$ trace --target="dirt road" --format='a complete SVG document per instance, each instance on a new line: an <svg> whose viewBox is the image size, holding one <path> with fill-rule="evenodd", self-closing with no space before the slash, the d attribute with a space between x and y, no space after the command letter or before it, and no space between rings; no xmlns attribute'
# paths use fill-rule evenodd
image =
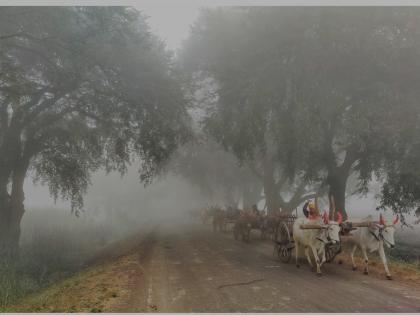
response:
<svg viewBox="0 0 420 315"><path fill-rule="evenodd" d="M122 308L126 310L144 309L161 312L420 312L420 288L406 285L397 281L389 281L363 275L359 272L354 272L336 264L324 265L324 275L318 278L305 262L299 270L291 263L283 265L272 256L272 247L270 243L256 240L249 244L233 240L230 234L214 233L208 228L199 225L175 226L169 225L161 225L148 236L142 263L145 277L135 286L131 288L130 301Z"/></svg>

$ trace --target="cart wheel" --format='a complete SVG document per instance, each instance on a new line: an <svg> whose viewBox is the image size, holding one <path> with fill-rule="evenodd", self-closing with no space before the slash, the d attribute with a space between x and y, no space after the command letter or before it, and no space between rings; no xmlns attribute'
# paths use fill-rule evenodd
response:
<svg viewBox="0 0 420 315"><path fill-rule="evenodd" d="M279 258L283 263L287 263L290 261L291 257L292 248L293 248L291 241L290 234L289 230L287 226L283 221L282 223L280 223L276 230L276 245L278 246L278 250L277 253Z"/></svg>
<svg viewBox="0 0 420 315"><path fill-rule="evenodd" d="M332 247L328 245L326 245L325 248L326 262L329 263L333 261L335 257L335 255Z"/></svg>
<svg viewBox="0 0 420 315"><path fill-rule="evenodd" d="M329 263L333 262L336 256L341 252L341 248L340 244L333 245L329 244L328 243L325 247L326 262Z"/></svg>
<svg viewBox="0 0 420 315"><path fill-rule="evenodd" d="M291 255L292 249L287 247L288 246L280 246L278 250L278 256L280 260L284 263L288 263L290 261L291 257Z"/></svg>

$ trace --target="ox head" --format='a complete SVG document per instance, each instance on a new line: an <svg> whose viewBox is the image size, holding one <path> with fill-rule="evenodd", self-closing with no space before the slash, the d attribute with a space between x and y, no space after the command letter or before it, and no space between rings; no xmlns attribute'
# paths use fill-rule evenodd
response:
<svg viewBox="0 0 420 315"><path fill-rule="evenodd" d="M325 211L324 210L323 219L325 226L325 235L327 239L327 241L333 244L339 243L340 241L339 232L340 234L340 226L342 222L342 216L341 212L337 212L337 221L329 219L329 214Z"/></svg>
<svg viewBox="0 0 420 315"><path fill-rule="evenodd" d="M378 233L377 238L381 240L390 248L396 247L395 246L395 241L394 237L395 229L395 225L398 223L399 219L398 215L390 222L385 221L381 213L379 219L379 224L376 226L378 231Z"/></svg>

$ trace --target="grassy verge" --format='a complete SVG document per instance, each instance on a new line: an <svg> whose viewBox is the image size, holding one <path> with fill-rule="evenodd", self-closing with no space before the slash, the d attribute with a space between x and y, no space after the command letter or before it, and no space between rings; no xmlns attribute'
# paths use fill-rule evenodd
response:
<svg viewBox="0 0 420 315"><path fill-rule="evenodd" d="M86 264L95 254L109 243L113 237L106 226L97 224L91 224L85 220L78 219L68 214L52 210L35 210L26 216L22 228L23 234L21 239L20 256L16 261L6 261L0 260L0 308L4 308L27 295L40 290L73 275L84 268Z"/></svg>
<svg viewBox="0 0 420 315"><path fill-rule="evenodd" d="M153 234L137 233L119 241L111 243L100 250L92 257L85 262L83 269L62 280L56 281L47 287L39 289L28 294L15 295L14 299L0 306L0 312L112 312L117 311L144 312L148 309L141 301L141 296L135 296L136 303L132 303L134 288L140 289L144 282L143 268L140 263L144 261L153 242Z"/></svg>
<svg viewBox="0 0 420 315"><path fill-rule="evenodd" d="M417 251L412 245L408 246L404 244L398 244L399 248L398 250L391 250L386 253L389 268L393 279L415 284L420 284L420 264L417 256L412 254ZM385 278L385 273L383 265L377 252L372 253L368 253L369 261L369 267L370 275L380 278ZM341 261L346 267L351 268L352 266L350 255L350 245L344 244L342 253L336 257L336 261ZM355 254L355 262L358 269L356 272L362 272L364 264L362 257L361 251L357 250Z"/></svg>
<svg viewBox="0 0 420 315"><path fill-rule="evenodd" d="M129 288L133 281L138 281L142 276L142 269L136 254L121 257L116 261L90 267L86 270L78 273L67 279L54 284L47 288L36 293L27 296L17 302L6 307L0 308L1 312L110 312L121 307L121 303L128 299L130 292ZM146 310L139 309L134 311L141 312Z"/></svg>

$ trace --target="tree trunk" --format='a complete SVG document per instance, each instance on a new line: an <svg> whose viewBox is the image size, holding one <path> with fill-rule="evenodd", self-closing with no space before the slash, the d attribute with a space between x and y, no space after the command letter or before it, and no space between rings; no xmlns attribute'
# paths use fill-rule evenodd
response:
<svg viewBox="0 0 420 315"><path fill-rule="evenodd" d="M329 198L333 197L335 206L336 213L341 211L344 221L348 218L345 206L346 196L345 197L347 182L348 178L351 172L352 167L359 157L360 153L359 149L359 145L352 145L347 148L345 158L343 162L340 166L332 165L329 166L328 173L327 182L329 186ZM330 210L330 219L336 219L332 218L332 214ZM335 163L333 158L330 163Z"/></svg>
<svg viewBox="0 0 420 315"><path fill-rule="evenodd" d="M27 168L27 164L18 166L13 172L11 193L9 194L7 190L7 185L2 185L0 193L0 257L4 260L14 259L18 258L20 234L21 234L20 225L24 212L24 195L23 186Z"/></svg>
<svg viewBox="0 0 420 315"><path fill-rule="evenodd" d="M268 214L273 214L278 212L280 206L278 190L276 184L274 177L274 164L270 157L264 155L263 164L263 181L264 195Z"/></svg>
<svg viewBox="0 0 420 315"><path fill-rule="evenodd" d="M328 180L329 188L329 196L334 198L335 208L335 213L341 212L343 216L343 220L347 220L347 215L345 205L345 195L348 175L344 174L340 174L339 172L335 172L330 175ZM336 219L332 217L332 211L330 211L330 219Z"/></svg>
<svg viewBox="0 0 420 315"><path fill-rule="evenodd" d="M23 207L16 207L12 202L11 197L2 195L1 199L0 214L0 253L1 259L15 259L18 255L19 244L20 234L20 224L23 213Z"/></svg>
<svg viewBox="0 0 420 315"><path fill-rule="evenodd" d="M277 190L276 187L274 179L272 175L273 174L265 174L264 189L264 194L265 196L268 213L269 214L274 214L278 212L280 207L279 195Z"/></svg>

